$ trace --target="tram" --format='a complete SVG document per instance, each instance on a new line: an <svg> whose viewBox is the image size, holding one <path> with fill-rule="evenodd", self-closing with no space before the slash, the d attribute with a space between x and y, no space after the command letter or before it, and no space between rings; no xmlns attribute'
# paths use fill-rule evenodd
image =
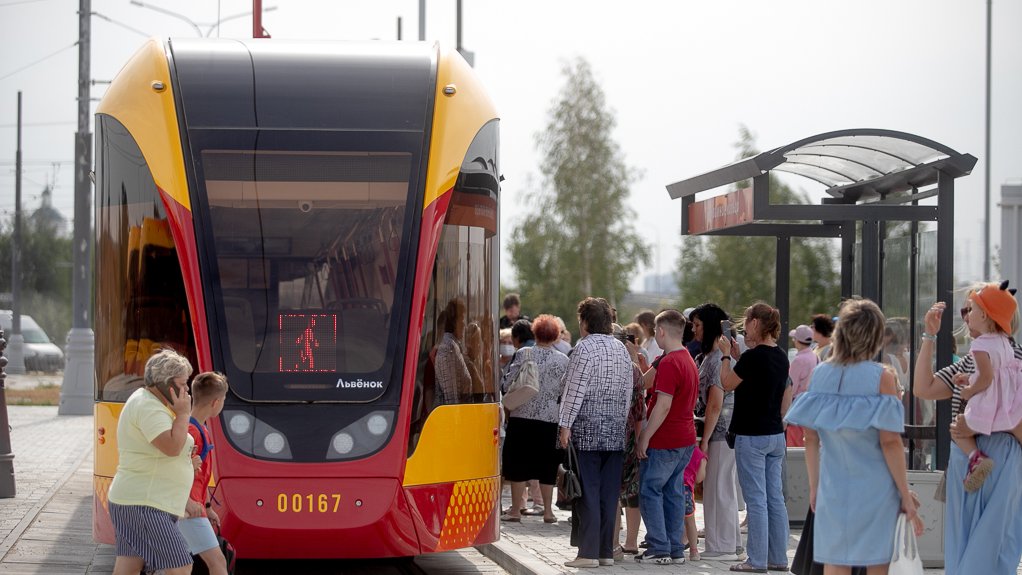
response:
<svg viewBox="0 0 1022 575"><path fill-rule="evenodd" d="M231 388L224 410L211 427L215 459L210 500L240 558L352 558L412 556L496 541L499 531L498 407L496 401L499 171L497 113L477 77L458 53L424 43L343 43L173 39L147 42L120 71L96 110L96 234L94 539L114 543L106 496L117 465L117 419L126 398L141 386L145 361L158 350L170 347L190 357L197 371L216 370L227 375Z"/></svg>

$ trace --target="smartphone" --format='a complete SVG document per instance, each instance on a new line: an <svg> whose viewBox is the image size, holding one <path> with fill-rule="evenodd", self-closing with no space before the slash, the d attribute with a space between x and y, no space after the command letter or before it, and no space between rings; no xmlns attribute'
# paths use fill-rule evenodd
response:
<svg viewBox="0 0 1022 575"><path fill-rule="evenodd" d="M726 319L721 321L721 328L722 334L727 335L729 338L732 331L733 326L731 321Z"/></svg>
<svg viewBox="0 0 1022 575"><path fill-rule="evenodd" d="M636 343L636 336L633 334L627 334L626 336L626 340L631 343L634 344Z"/></svg>

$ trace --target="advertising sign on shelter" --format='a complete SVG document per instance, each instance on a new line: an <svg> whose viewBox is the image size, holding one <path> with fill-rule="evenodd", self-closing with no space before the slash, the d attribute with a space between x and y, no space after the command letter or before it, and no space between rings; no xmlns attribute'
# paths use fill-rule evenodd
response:
<svg viewBox="0 0 1022 575"><path fill-rule="evenodd" d="M689 211L688 218L689 225L688 234L696 235L748 223L753 221L753 191L751 187L739 190L693 203L688 206Z"/></svg>

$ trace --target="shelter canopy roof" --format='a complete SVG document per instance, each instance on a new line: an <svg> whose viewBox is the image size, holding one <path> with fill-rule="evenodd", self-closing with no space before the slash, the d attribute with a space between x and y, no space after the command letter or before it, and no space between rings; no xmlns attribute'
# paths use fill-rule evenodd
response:
<svg viewBox="0 0 1022 575"><path fill-rule="evenodd" d="M934 184L940 171L955 178L968 174L976 163L976 158L968 154L962 154L942 144L909 133L878 129L850 129L820 134L753 156L667 186L670 196L676 199L758 176L773 170L798 174L824 185L827 193L843 203L853 203Z"/></svg>

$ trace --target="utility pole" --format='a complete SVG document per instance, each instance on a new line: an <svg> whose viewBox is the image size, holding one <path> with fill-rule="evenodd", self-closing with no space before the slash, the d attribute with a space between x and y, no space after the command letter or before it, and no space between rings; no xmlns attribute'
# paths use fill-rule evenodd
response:
<svg viewBox="0 0 1022 575"><path fill-rule="evenodd" d="M470 66L474 67L474 53L463 48L462 43L462 0L457 0L456 7L456 26L457 30L456 35L456 49L467 62Z"/></svg>
<svg viewBox="0 0 1022 575"><path fill-rule="evenodd" d="M92 165L92 135L89 130L90 124L90 72L91 36L90 22L91 0L80 0L79 23L78 127L75 137L75 164L73 252L73 278L72 327L67 337L66 363L62 385L58 415L85 415L93 413L94 351L94 334L91 328L91 253L92 249L91 204L92 189L89 175Z"/></svg>
<svg viewBox="0 0 1022 575"><path fill-rule="evenodd" d="M426 4L425 0L419 0L418 11L418 41L425 41L426 37L425 31L426 27L425 17L426 11Z"/></svg>
<svg viewBox="0 0 1022 575"><path fill-rule="evenodd" d="M17 124L15 212L12 248L12 323L9 344L9 357L8 372L12 374L22 374L26 372L24 361L24 340L21 330L21 307L20 292L22 237L21 231L22 161L22 92L18 90L17 101Z"/></svg>
<svg viewBox="0 0 1022 575"><path fill-rule="evenodd" d="M992 0L987 0L986 19L986 96L985 127L984 178L985 215L984 224L984 260L983 275L984 281L991 281L991 243L990 239L991 217L991 196L990 179L991 151L991 68Z"/></svg>

